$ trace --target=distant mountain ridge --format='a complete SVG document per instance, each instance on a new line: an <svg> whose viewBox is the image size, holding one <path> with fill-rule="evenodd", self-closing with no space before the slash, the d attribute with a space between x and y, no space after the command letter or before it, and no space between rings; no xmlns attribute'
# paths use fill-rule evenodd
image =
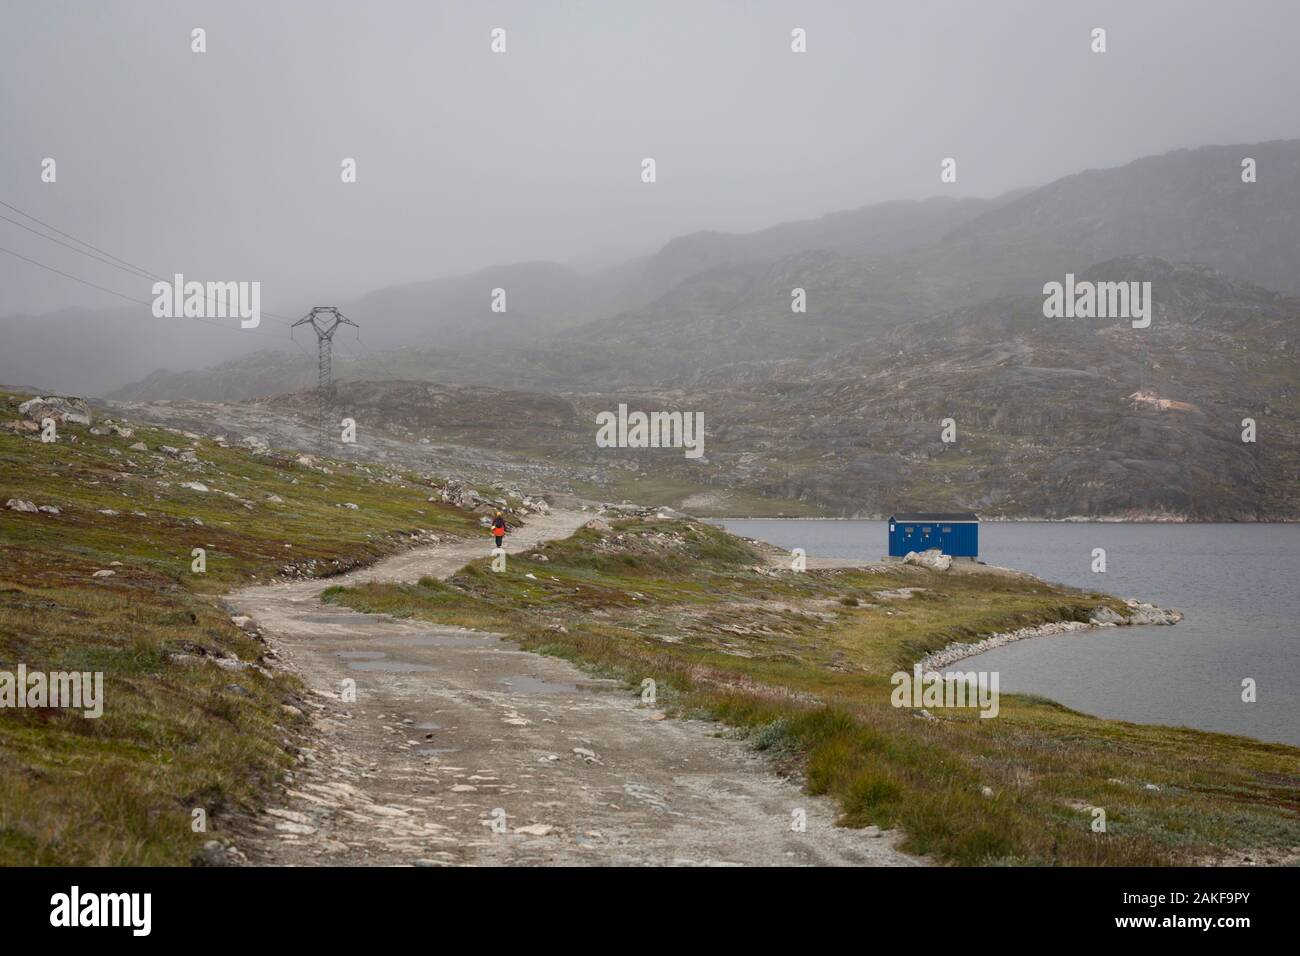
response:
<svg viewBox="0 0 1300 956"><path fill-rule="evenodd" d="M354 360L366 378L420 378L508 387L554 389L688 384L715 377L743 381L799 375L800 364L868 340L888 326L1008 295L1034 293L1051 278L1120 256L1158 255L1173 261L1196 261L1280 291L1300 292L1300 140L1175 151L1109 169L1091 170L993 200L937 199L879 204L744 234L698 233L673 239L654 255L587 277L551 263L526 263L376 291L346 306L364 322L364 344L352 352L399 351ZM112 392L117 397L197 395L236 399L281 389L261 358L249 375L224 366L218 373L159 373ZM1248 155L1257 162L1258 182L1242 183L1240 161ZM506 314L489 310L492 288L503 288L509 301ZM790 312L791 288L807 290L808 312ZM297 385L297 359L284 359L285 371ZM28 381L36 379L30 362L14 361ZM480 360L493 355L490 371Z"/></svg>

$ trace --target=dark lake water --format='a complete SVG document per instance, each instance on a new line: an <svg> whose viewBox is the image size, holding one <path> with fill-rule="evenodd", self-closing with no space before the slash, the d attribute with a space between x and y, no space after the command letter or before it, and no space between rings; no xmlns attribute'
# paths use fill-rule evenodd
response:
<svg viewBox="0 0 1300 956"><path fill-rule="evenodd" d="M1033 692L1094 715L1140 722L1181 725L1300 745L1300 524L1153 524L993 522L980 526L981 558L987 563L1026 570L1047 580L1142 600L1181 610L1187 618L1174 627L1108 628L1024 640L962 661L961 668L999 672L1002 692ZM786 548L802 547L810 555L877 560L888 551L885 521L726 520L726 529ZM1253 677L1257 686L1257 703L1241 702L1242 680ZM1106 549L1107 573L1091 572L1093 548Z"/></svg>

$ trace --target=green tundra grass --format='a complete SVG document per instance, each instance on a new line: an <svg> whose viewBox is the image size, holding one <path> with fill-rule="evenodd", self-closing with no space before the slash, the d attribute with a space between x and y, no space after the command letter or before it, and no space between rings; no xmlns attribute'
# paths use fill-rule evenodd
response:
<svg viewBox="0 0 1300 956"><path fill-rule="evenodd" d="M584 529L571 538L510 559L507 573L492 574L485 561L472 563L448 580L328 589L326 598L363 610L491 629L512 635L530 649L567 658L639 688L646 677L656 681L659 707L720 718L805 780L809 792L834 796L847 826L904 827L906 850L956 864L1150 865L1212 861L1271 862L1294 858L1300 843L1300 749L1211 733L1100 720L1037 697L1002 695L1000 716L983 720L973 710L935 709L931 719L891 704L889 674L952 642L1032 624L1086 619L1097 606L1123 607L1112 598L994 573L945 574L904 566L878 571L773 571L744 542L701 522L621 521L609 531ZM1094 832L1095 807L1105 811L1105 832ZM881 592L924 587L907 600Z"/></svg>
<svg viewBox="0 0 1300 956"><path fill-rule="evenodd" d="M0 430L0 671L99 671L105 675L104 716L92 720L70 710L0 708L0 864L189 864L204 841L218 836L229 813L254 807L267 784L292 763L298 687L287 677L268 678L255 669L229 671L199 657L256 662L266 647L232 624L216 597L234 586L267 580L289 568L312 575L333 573L406 546L415 530L461 534L475 527L469 515L425 500L435 492L417 477L330 463L329 469L192 440L167 430L136 427L132 437L92 434L86 426L61 426L54 444ZM22 513L2 507L12 497L58 508L60 513ZM16 419L19 397L0 392L0 420ZM157 450L160 445L195 448L194 464ZM206 574L192 573L192 549L206 548ZM205 810L207 833L194 832L194 809ZM202 482L208 492L179 487L186 482Z"/></svg>

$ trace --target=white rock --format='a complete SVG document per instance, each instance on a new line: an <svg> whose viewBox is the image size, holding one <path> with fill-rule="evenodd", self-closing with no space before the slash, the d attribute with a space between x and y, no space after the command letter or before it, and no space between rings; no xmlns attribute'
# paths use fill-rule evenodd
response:
<svg viewBox="0 0 1300 956"><path fill-rule="evenodd" d="M1139 602L1134 600L1126 600L1126 604L1130 610L1128 623L1134 625L1174 625L1183 619L1182 613L1176 610L1167 610L1148 603Z"/></svg>
<svg viewBox="0 0 1300 956"><path fill-rule="evenodd" d="M517 834L542 837L555 832L556 828L550 825L544 824L534 824L521 827L516 827L514 831Z"/></svg>
<svg viewBox="0 0 1300 956"><path fill-rule="evenodd" d="M103 569L93 573L92 577L100 578L113 576L117 573L113 570Z"/></svg>
<svg viewBox="0 0 1300 956"><path fill-rule="evenodd" d="M1095 608L1090 617L1090 623L1101 625L1102 624L1118 624L1123 623L1125 619L1111 608L1104 606L1100 606Z"/></svg>
<svg viewBox="0 0 1300 956"><path fill-rule="evenodd" d="M27 418L38 422L44 418L49 417L66 424L75 424L88 425L92 422L89 408L84 400L76 397L49 396L44 398L37 397L18 405L19 414Z"/></svg>
<svg viewBox="0 0 1300 956"><path fill-rule="evenodd" d="M904 557L904 563L922 566L939 571L947 571L951 566L952 558L937 549L928 549L922 553L910 552Z"/></svg>
<svg viewBox="0 0 1300 956"><path fill-rule="evenodd" d="M38 507L32 502L24 499L10 498L6 503L6 507L10 510L27 513L34 513L38 512Z"/></svg>

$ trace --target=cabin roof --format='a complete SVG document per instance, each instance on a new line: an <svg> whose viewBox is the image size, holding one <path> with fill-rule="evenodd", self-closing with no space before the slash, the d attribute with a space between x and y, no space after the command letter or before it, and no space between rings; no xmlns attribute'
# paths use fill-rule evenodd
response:
<svg viewBox="0 0 1300 956"><path fill-rule="evenodd" d="M966 512L964 513L899 513L891 516L891 521L903 523L923 522L938 523L955 523L978 522L978 516L974 513Z"/></svg>

